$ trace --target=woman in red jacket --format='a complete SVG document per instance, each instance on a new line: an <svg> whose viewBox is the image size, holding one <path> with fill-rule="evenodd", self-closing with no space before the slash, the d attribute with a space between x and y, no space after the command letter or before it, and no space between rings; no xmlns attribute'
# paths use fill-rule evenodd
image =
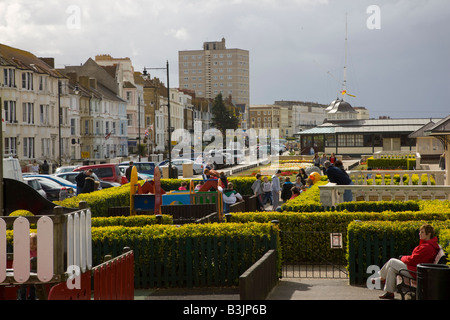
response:
<svg viewBox="0 0 450 320"><path fill-rule="evenodd" d="M434 229L431 225L425 224L420 228L419 233L420 243L413 251L411 255L407 256L402 256L398 259L392 258L383 266L379 273L381 283L385 283L384 290L387 292L379 297L382 299L394 299L394 294L396 286L396 279L400 269L407 269L415 272L417 269L417 265L423 263L432 263L439 251L438 239L435 235Z"/></svg>

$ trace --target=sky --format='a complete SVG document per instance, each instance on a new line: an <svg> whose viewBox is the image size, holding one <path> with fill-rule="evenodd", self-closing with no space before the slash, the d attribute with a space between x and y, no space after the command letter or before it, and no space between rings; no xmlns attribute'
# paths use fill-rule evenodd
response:
<svg viewBox="0 0 450 320"><path fill-rule="evenodd" d="M0 43L31 52L39 57L54 57L57 69L68 65L79 65L99 54L108 54L117 58L130 57L136 72L145 68L165 67L168 60L170 72L170 87L178 87L178 50L201 50L204 41L220 41L224 36L227 48L241 48L250 52L250 104L271 104L280 100L311 101L326 105L337 98L343 98L353 106L362 106L368 109L371 117L412 118L445 117L450 114L450 38L449 33L450 1L444 0L164 0L0 0ZM150 72L166 83L165 70ZM347 93L355 96L341 95L345 78ZM348 69L344 78L344 65Z"/></svg>

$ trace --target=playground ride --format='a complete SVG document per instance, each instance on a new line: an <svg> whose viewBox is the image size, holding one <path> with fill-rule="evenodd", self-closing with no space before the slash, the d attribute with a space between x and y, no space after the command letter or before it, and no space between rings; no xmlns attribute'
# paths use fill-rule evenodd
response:
<svg viewBox="0 0 450 320"><path fill-rule="evenodd" d="M137 179L137 170L133 168L130 181L130 215L135 215L139 213L152 213L156 215L161 214L161 206L168 206L204 204L216 204L219 221L223 221L224 216L223 211L223 203L222 184L220 179L191 179L189 185L189 190L175 190L167 192L161 188L160 178L161 179L160 169L155 171L153 180L147 180L141 185ZM195 190L195 184L203 181L203 185L197 190Z"/></svg>
<svg viewBox="0 0 450 320"><path fill-rule="evenodd" d="M20 286L35 286L38 300L91 300L91 284L94 283L94 299L134 299L134 289L132 276L124 280L118 272L119 268L127 268L133 276L134 255L132 250L111 260L106 267L102 265L93 267L92 262L91 214L86 202L80 202L78 209L60 207L46 199L26 184L16 180L3 178L4 206L4 215L17 210L28 210L35 216L0 216L0 300L17 300ZM35 258L30 259L30 232L37 233L37 253ZM9 244L7 240L7 229L12 226L13 245ZM112 273L108 286L101 285L101 279ZM125 292L119 296L110 293Z"/></svg>

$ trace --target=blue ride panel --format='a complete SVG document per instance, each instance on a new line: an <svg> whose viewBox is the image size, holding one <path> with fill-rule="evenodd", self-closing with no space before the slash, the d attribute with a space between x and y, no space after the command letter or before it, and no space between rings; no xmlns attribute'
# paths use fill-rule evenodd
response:
<svg viewBox="0 0 450 320"><path fill-rule="evenodd" d="M135 194L134 197L134 210L139 211L143 211L154 210L155 202L155 195L153 194Z"/></svg>
<svg viewBox="0 0 450 320"><path fill-rule="evenodd" d="M176 191L176 192L167 193L162 195L162 205L187 205L191 204L191 195L190 193L185 191L181 192L180 191Z"/></svg>

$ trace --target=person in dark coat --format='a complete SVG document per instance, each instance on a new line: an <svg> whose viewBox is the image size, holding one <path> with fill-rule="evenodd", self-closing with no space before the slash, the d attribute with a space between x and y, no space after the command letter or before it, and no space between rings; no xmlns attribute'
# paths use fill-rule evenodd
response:
<svg viewBox="0 0 450 320"><path fill-rule="evenodd" d="M44 162L42 166L41 165L41 170L43 174L49 174L49 166L46 159L45 161L44 159Z"/></svg>
<svg viewBox="0 0 450 320"><path fill-rule="evenodd" d="M95 180L92 176L88 175L90 176L86 176L84 185L82 189L81 193L89 193L94 191L95 189Z"/></svg>
<svg viewBox="0 0 450 320"><path fill-rule="evenodd" d="M81 171L75 178L75 180L77 185L77 189L76 193L77 195L81 193L82 193L86 178L92 175L92 169L88 169L84 171Z"/></svg>
<svg viewBox="0 0 450 320"><path fill-rule="evenodd" d="M131 180L131 176L133 165L133 161L130 161L129 163L129 167L126 169L125 174L126 177L129 183Z"/></svg>
<svg viewBox="0 0 450 320"><path fill-rule="evenodd" d="M285 202L291 198L292 194L292 190L291 190L294 185L290 180L290 177L286 177L282 187L281 194L281 199Z"/></svg>
<svg viewBox="0 0 450 320"><path fill-rule="evenodd" d="M338 185L352 185L353 183L351 179L344 169L339 167L335 166L336 164L339 165L338 161L335 165L332 165L330 161L325 161L324 166L326 169L326 174L330 182L335 183ZM345 190L344 193L344 201L347 202L352 201L352 195L351 190Z"/></svg>

